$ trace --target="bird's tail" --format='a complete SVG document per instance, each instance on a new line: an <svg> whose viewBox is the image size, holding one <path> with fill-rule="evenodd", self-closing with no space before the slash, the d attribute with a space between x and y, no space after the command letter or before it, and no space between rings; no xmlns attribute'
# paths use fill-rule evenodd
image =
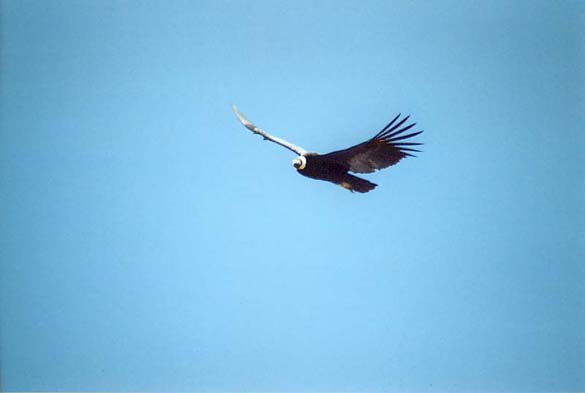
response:
<svg viewBox="0 0 585 393"><path fill-rule="evenodd" d="M338 184L342 187L352 192L366 193L374 189L377 185L366 180L362 178L357 177L347 173Z"/></svg>

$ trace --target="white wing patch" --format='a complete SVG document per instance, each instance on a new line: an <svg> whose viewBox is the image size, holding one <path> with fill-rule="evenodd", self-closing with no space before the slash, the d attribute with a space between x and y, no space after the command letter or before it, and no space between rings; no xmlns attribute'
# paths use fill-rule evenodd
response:
<svg viewBox="0 0 585 393"><path fill-rule="evenodd" d="M368 154L366 153L364 154L359 154L353 157L349 160L350 166L351 171L358 173L369 173L373 172L377 169L375 163L368 158Z"/></svg>

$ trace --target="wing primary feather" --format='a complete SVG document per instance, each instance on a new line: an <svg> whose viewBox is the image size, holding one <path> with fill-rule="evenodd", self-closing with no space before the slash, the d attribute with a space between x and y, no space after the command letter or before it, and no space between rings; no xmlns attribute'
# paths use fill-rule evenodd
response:
<svg viewBox="0 0 585 393"><path fill-rule="evenodd" d="M405 135L402 135L398 137L392 139L389 141L393 142L409 138L413 137L423 132L424 131L419 131L417 132Z"/></svg>
<svg viewBox="0 0 585 393"><path fill-rule="evenodd" d="M390 139L395 136L400 134L410 129L416 125L416 122L405 127L393 132L386 135L385 137L386 139Z"/></svg>
<svg viewBox="0 0 585 393"><path fill-rule="evenodd" d="M379 136L387 131L389 127L391 127L396 120L401 116L400 112L395 118L382 129L379 133L375 135L372 139L375 139L379 137Z"/></svg>
<svg viewBox="0 0 585 393"><path fill-rule="evenodd" d="M386 135L390 134L392 132L398 128L403 124L409 119L410 115L407 116L391 128L386 131L385 134Z"/></svg>
<svg viewBox="0 0 585 393"><path fill-rule="evenodd" d="M423 143L413 142L401 142L399 143L395 143L394 145L399 147L402 146L410 146L423 145Z"/></svg>
<svg viewBox="0 0 585 393"><path fill-rule="evenodd" d="M405 148L402 147L398 149L403 152L405 151L420 152L421 152L420 150L409 148Z"/></svg>

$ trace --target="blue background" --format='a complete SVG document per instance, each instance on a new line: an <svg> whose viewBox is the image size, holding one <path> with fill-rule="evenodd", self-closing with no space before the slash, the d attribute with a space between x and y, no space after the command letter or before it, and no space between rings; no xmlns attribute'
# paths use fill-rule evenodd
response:
<svg viewBox="0 0 585 393"><path fill-rule="evenodd" d="M1 112L0 329L2 385L7 390L256 391L585 391L585 39L583 2L518 1L464 2L258 1L5 1L1 2ZM297 175L291 164L294 154L251 134L238 123L229 107L234 103L260 127L307 149L326 152L351 146L372 136L399 112L411 114L423 132L424 153L368 177L380 187L364 196Z"/></svg>

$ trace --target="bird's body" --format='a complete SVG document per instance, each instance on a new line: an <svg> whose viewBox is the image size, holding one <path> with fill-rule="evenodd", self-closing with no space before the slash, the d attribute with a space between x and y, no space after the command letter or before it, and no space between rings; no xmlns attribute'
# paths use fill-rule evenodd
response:
<svg viewBox="0 0 585 393"><path fill-rule="evenodd" d="M364 193L374 189L377 185L366 180L352 175L348 173L349 168L338 162L332 159L317 153L309 153L305 155L306 161L305 167L301 169L297 167L297 172L302 175L310 178L327 181L331 182L349 190Z"/></svg>
<svg viewBox="0 0 585 393"><path fill-rule="evenodd" d="M298 157L293 160L293 165L299 174L313 179L329 181L353 192L365 193L374 189L377 185L366 180L348 173L370 173L398 163L403 157L414 156L409 152L419 152L411 147L422 144L420 143L403 141L424 132L420 131L405 135L403 133L413 127L415 123L406 126L402 125L408 120L409 115L398 121L400 114L394 118L391 122L372 138L365 142L346 149L325 154L311 152L277 137L271 135L255 126L237 110L234 105L233 110L239 120L243 125L254 133L260 135L265 139L280 145L298 154Z"/></svg>

